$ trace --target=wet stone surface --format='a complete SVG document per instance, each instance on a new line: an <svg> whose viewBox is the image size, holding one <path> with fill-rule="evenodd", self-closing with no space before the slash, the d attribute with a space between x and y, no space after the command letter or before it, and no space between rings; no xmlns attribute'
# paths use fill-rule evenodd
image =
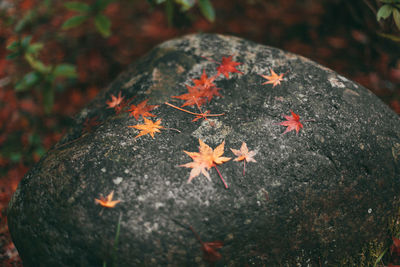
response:
<svg viewBox="0 0 400 267"><path fill-rule="evenodd" d="M76 124L53 149L49 151L21 182L10 204L8 215L10 232L25 266L102 266L105 261L109 267L115 262L119 266L197 266L206 265L200 243L188 226L192 226L203 242L222 241L223 247L215 250L223 256L216 262L216 266L275 265L336 265L341 258L357 255L362 247L370 241L385 238L388 219L395 214L398 204L400 168L400 120L390 109L363 87L305 58L276 49L229 36L201 34L187 36L161 44L135 63L90 104L77 115ZM188 93L185 84L193 87L193 79L199 79L204 69L209 77L217 74L218 61L231 55L240 64L237 69L244 74L231 73L228 79L221 74L214 81L222 97L216 96L201 109L226 115L191 122L196 117L162 103L167 101L179 107L185 102L171 97ZM248 162L243 176L243 163L231 160L217 166L230 188L225 189L214 167L209 170L211 182L201 174L187 184L191 169L178 166L193 161L183 151L198 152L199 138L213 149L225 140L224 156L235 158L230 148L238 149L244 141L249 149L259 151L253 158L258 162ZM138 121L127 112L117 113L105 103L120 93L135 105L149 98L148 105L159 105L150 112L160 120L162 126L181 130L162 129L151 138L149 134L136 138L138 130L126 126L144 123L141 117ZM299 115L304 127L297 134L294 130L282 135L286 128L280 124L291 111ZM105 208L95 204L94 198L107 195L114 190L114 199L121 200L114 208ZM270 75L270 67L278 74L285 73L280 85L263 84L266 80L259 75ZM84 130L84 122L94 118L98 123L90 131ZM119 217L120 231L118 246L114 244ZM199 112L196 107L184 107L193 112Z"/></svg>

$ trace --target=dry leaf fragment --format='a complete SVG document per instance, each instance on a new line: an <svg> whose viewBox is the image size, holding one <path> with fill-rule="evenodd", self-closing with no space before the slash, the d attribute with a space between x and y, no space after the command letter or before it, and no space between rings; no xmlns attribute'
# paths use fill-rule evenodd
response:
<svg viewBox="0 0 400 267"><path fill-rule="evenodd" d="M295 130L297 135L301 128L303 128L303 124L300 121L300 117L291 110L290 109L291 115L292 116L286 115L284 115L284 116L287 121L284 121L280 123L278 123L278 125L282 125L287 127L285 131L282 133L284 134L293 130Z"/></svg>
<svg viewBox="0 0 400 267"><path fill-rule="evenodd" d="M165 127L161 126L160 127L161 120L162 119L160 119L155 122L144 117L144 124L141 124L130 126L127 127L134 128L140 130L140 132L135 138L148 134L154 139L154 133L159 132L161 131L158 129L162 129Z"/></svg>
<svg viewBox="0 0 400 267"><path fill-rule="evenodd" d="M275 85L280 85L281 81L283 81L284 72L278 75L277 75L271 67L270 69L271 75L259 75L262 77L268 80L261 85L268 84L273 84L273 87L277 86Z"/></svg>
<svg viewBox="0 0 400 267"><path fill-rule="evenodd" d="M95 203L99 204L104 207L110 208L114 208L116 205L117 204L121 202L121 200L112 200L113 198L114 191L110 191L112 192L105 198L102 196L100 196L100 199L95 199Z"/></svg>
<svg viewBox="0 0 400 267"><path fill-rule="evenodd" d="M203 242L200 237L197 233L193 228L193 227L189 225L190 230L191 230L201 245L201 248L203 252L203 257L205 261L212 263L217 261L221 259L222 255L216 250L223 247L223 242L221 241Z"/></svg>
<svg viewBox="0 0 400 267"><path fill-rule="evenodd" d="M106 101L106 103L108 106L108 108L114 108L120 105L122 102L124 98L124 97L121 96L121 90L118 94L118 97L115 97L115 96L111 94L111 99L112 97L111 101Z"/></svg>
<svg viewBox="0 0 400 267"><path fill-rule="evenodd" d="M246 143L244 141L241 146L240 150L234 149L231 148L231 151L238 157L233 160L236 161L243 161L244 163L243 171L243 175L245 175L245 170L246 162L256 162L256 161L253 157L259 152L257 151L249 151Z"/></svg>
<svg viewBox="0 0 400 267"><path fill-rule="evenodd" d="M210 177L208 171L211 167L215 167L220 177L226 188L228 187L225 181L216 166L228 161L232 158L222 156L224 152L224 148L225 140L213 150L213 149L206 144L199 138L199 152L193 152L183 151L193 159L193 162L187 163L179 166L181 167L192 168L188 181L189 183L197 176L201 173L210 181Z"/></svg>
<svg viewBox="0 0 400 267"><path fill-rule="evenodd" d="M149 111L153 110L155 108L159 106L157 105L147 105L148 99L147 99L143 101L136 106L135 105L131 105L129 110L127 111L130 112L130 115L135 117L136 120L138 120L141 115L143 118L148 117L156 117L155 115L150 113Z"/></svg>

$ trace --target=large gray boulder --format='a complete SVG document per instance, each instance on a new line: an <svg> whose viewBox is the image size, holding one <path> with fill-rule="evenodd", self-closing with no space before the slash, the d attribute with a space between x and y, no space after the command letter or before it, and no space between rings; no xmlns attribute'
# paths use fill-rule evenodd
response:
<svg viewBox="0 0 400 267"><path fill-rule="evenodd" d="M241 266L293 266L297 263L303 266L330 266L353 262L370 242L385 241L389 220L397 215L400 186L400 120L391 110L365 88L303 57L234 37L210 34L196 34L165 42L136 62L77 116L75 125L62 140L42 158L21 182L10 204L8 214L10 232L25 266L112 266L192 266L205 265L208 260L218 265ZM202 109L225 115L191 121L194 116L162 103L167 102L180 107L185 101L171 97L188 93L185 85L194 86L192 79L199 80L204 70L209 77L217 74L218 61L232 55L232 61L243 63L234 67L240 72L217 76L213 82L219 89L220 95L203 104ZM208 170L211 182L201 173L187 184L191 169L179 166L193 161L184 151L198 152L199 139L213 149L225 141L224 156L233 159L217 166L229 187L225 188L215 168ZM119 93L134 106L149 98L148 105L159 105L148 111L158 118L146 117L154 122L160 119L164 129L154 133L154 140L149 134L137 137L139 130L127 127L144 123L141 116L137 120L127 112L107 108L106 102ZM232 161L236 157L229 148L239 149L244 141L249 149L258 151L254 158L257 162L248 162L243 176L243 161ZM299 115L304 127L283 134L287 127L280 124L291 111ZM113 192L115 200L122 200L113 209L96 205L95 199ZM271 75L271 68L278 74L285 73L280 85L264 84L267 80L259 75ZM205 242L222 241L223 247L208 243L209 253L203 251L196 234ZM187 110L198 113L196 106L185 106ZM87 127L95 117L100 124Z"/></svg>

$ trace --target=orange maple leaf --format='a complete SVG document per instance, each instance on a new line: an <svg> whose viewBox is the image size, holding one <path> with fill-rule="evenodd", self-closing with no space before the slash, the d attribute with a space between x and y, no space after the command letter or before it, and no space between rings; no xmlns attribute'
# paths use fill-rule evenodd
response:
<svg viewBox="0 0 400 267"><path fill-rule="evenodd" d="M261 85L268 84L273 84L273 87L277 86L275 85L280 85L281 81L283 81L283 77L284 73L282 73L278 75L274 72L272 68L270 68L271 75L270 76L266 75L259 75L262 77L268 80Z"/></svg>
<svg viewBox="0 0 400 267"><path fill-rule="evenodd" d="M228 57L222 57L222 61L218 67L217 66L218 75L221 74L222 74L227 78L229 78L229 73L238 73L243 74L243 72L241 72L235 68L239 65L243 63L232 61L232 57L234 56L230 56Z"/></svg>
<svg viewBox="0 0 400 267"><path fill-rule="evenodd" d="M130 112L130 115L135 117L136 120L140 119L139 118L139 116L142 116L143 118L148 117L157 117L153 114L152 114L148 112L152 110L155 108L159 106L157 105L147 105L148 99L143 101L136 106L135 105L131 105L129 110L127 111Z"/></svg>
<svg viewBox="0 0 400 267"><path fill-rule="evenodd" d="M188 181L189 183L197 176L201 173L209 180L211 180L208 171L211 167L215 167L220 177L226 188L228 187L225 181L216 166L228 161L232 158L222 156L224 152L224 148L225 140L213 150L213 149L206 144L199 138L199 152L193 152L183 151L193 159L193 162L187 163L179 166L181 167L192 168Z"/></svg>
<svg viewBox="0 0 400 267"><path fill-rule="evenodd" d="M116 205L117 204L121 202L121 200L112 200L113 198L114 191L110 191L112 192L105 198L102 196L100 196L100 199L95 199L95 203L99 204L104 207L110 208L114 208Z"/></svg>
<svg viewBox="0 0 400 267"><path fill-rule="evenodd" d="M257 151L249 151L246 143L244 141L241 146L240 150L234 149L231 148L231 151L238 157L233 160L236 161L243 161L244 163L243 171L243 175L245 174L245 170L246 162L256 162L256 161L253 157L259 152Z"/></svg>
<svg viewBox="0 0 400 267"><path fill-rule="evenodd" d="M144 119L145 124L140 124L136 125L130 126L127 127L134 128L140 130L140 132L135 138L148 134L154 139L154 133L159 132L161 131L158 129L162 129L165 127L161 126L160 127L161 120L162 119L160 119L155 122L144 117L143 119Z"/></svg>
<svg viewBox="0 0 400 267"><path fill-rule="evenodd" d="M108 108L114 108L120 105L122 102L124 98L124 97L121 96L121 90L118 95L118 97L115 97L115 96L111 94L111 99L112 97L111 101L106 101L106 103L108 106Z"/></svg>
<svg viewBox="0 0 400 267"><path fill-rule="evenodd" d="M278 125L282 125L287 127L285 131L282 133L284 134L293 130L295 130L297 135L301 128L303 128L303 124L300 121L300 117L291 110L290 109L291 115L292 116L286 115L284 115L286 121L284 121L280 123L278 123Z"/></svg>

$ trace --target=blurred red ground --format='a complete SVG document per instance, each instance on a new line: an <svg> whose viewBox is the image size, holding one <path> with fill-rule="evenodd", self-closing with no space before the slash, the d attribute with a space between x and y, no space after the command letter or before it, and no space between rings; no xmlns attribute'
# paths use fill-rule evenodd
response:
<svg viewBox="0 0 400 267"><path fill-rule="evenodd" d="M17 253L10 239L6 222L6 211L8 203L19 182L30 167L39 160L41 155L59 140L67 127L71 125L72 117L118 74L129 64L159 43L168 39L192 32L210 32L231 34L300 54L314 60L367 87L385 102L400 115L400 70L399 45L376 34L380 29L373 12L364 6L362 2L350 4L343 0L318 1L306 0L249 0L245 1L233 0L212 0L217 16L215 23L208 23L195 8L185 14L176 14L174 18L174 27L169 27L162 6L153 8L145 1L113 1L104 12L112 20L112 36L106 39L100 36L89 22L71 30L61 30L62 23L68 18L76 14L63 6L63 1L53 1L49 9L42 0L3 0L0 4L0 92L0 260L4 266L22 266ZM32 90L25 93L15 93L13 83L30 69L22 59L12 60L4 59L9 52L4 48L19 36L32 35L35 42L42 42L45 47L40 55L40 59L47 64L57 64L66 62L77 65L78 81L72 84L68 83L63 91L57 91L54 108L50 114L46 114L43 109L43 100L39 90ZM36 15L19 34L15 34L14 27L33 9Z"/></svg>

